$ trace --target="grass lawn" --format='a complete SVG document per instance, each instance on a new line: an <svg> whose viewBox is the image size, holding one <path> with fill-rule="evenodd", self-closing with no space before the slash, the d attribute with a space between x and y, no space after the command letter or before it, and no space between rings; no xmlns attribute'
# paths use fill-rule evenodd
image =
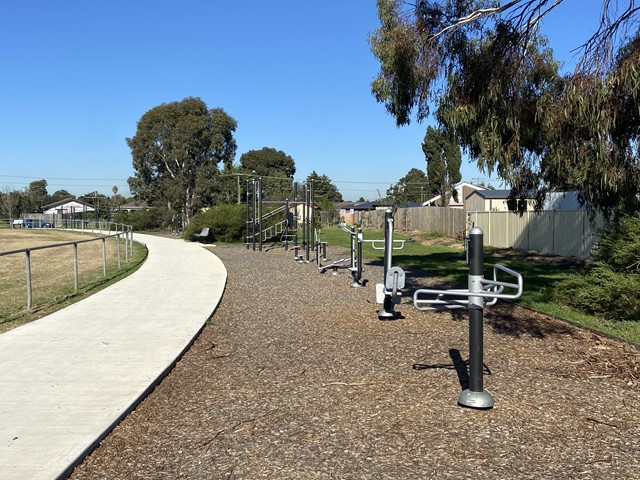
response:
<svg viewBox="0 0 640 480"><path fill-rule="evenodd" d="M129 255L129 263L125 262L125 241L121 238L120 245L121 269L117 265L117 243L115 238L111 238L106 241L107 275L103 277L102 250L102 241L97 241L78 244L78 291L74 291L73 252L73 245L31 251L32 309L26 309L26 277L25 254L19 253L0 257L0 333L43 316L77 301L98 290L102 289L136 270L146 258L147 250L145 246L134 242L133 255ZM93 234L51 229L0 229L0 252L4 252L53 244L90 239Z"/></svg>
<svg viewBox="0 0 640 480"><path fill-rule="evenodd" d="M640 343L640 323L632 321L620 321L595 317L553 302L553 288L556 283L567 278L584 263L577 259L540 255L512 250L485 247L484 255L485 271L485 278L492 278L492 268L494 264L499 263L522 274L524 283L524 292L518 303L538 311L556 316L602 332L624 338L635 343ZM463 286L467 286L468 266L466 262L463 242L433 234L423 234L414 238L416 242L406 242L404 249L393 251L393 264L406 269L420 270L441 278L453 281ZM331 245L337 245L350 248L350 235L337 228L322 228L321 239ZM383 261L384 251L372 249L369 244L363 244L363 257L375 261ZM363 239L384 239L384 231L365 231ZM394 238L407 240L408 236L394 232ZM377 284L383 279L375 279Z"/></svg>

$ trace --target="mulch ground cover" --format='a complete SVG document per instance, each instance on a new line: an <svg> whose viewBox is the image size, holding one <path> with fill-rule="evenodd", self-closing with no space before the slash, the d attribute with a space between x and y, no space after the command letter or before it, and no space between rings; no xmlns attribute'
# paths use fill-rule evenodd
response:
<svg viewBox="0 0 640 480"><path fill-rule="evenodd" d="M364 275L370 282L365 288L351 288L348 270L337 276L319 273L315 264L295 264L292 253L277 249L258 253L238 246L211 247L228 268L228 283L221 304L196 342L159 386L102 443L73 473L71 479L395 479L486 478L515 479L567 478L574 479L640 478L639 372L640 354L634 347L508 303L485 309L484 386L494 394L495 407L485 411L457 406L458 395L468 382L465 361L468 357L468 315L465 310L450 312L419 312L410 304L411 290L424 286L443 288L447 284L417 272L407 272L409 288L397 309L404 318L381 322L376 316L375 283L381 282L382 266L366 265Z"/></svg>

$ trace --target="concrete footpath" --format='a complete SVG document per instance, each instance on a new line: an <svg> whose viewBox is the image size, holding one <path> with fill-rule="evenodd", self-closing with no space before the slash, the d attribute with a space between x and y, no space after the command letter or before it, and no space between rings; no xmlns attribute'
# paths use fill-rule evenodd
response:
<svg viewBox="0 0 640 480"><path fill-rule="evenodd" d="M220 301L226 282L227 272L221 261L200 245L179 240L136 234L134 240L146 243L150 255L139 271L86 299L48 316L0 335L0 480L31 480L65 478L82 459L158 382L190 345Z"/></svg>

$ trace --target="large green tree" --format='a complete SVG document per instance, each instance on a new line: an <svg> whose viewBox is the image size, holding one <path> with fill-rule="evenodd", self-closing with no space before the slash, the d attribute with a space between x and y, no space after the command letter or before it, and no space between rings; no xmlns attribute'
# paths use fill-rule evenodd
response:
<svg viewBox="0 0 640 480"><path fill-rule="evenodd" d="M462 158L460 148L453 136L445 132L428 126L422 146L427 166L427 183L429 194L432 196L440 195L441 199L440 206L448 206L451 197L458 201L455 186L461 179L460 167Z"/></svg>
<svg viewBox="0 0 640 480"><path fill-rule="evenodd" d="M30 182L26 190L25 203L22 207L23 211L28 212L42 212L42 207L48 203L50 198L47 190L48 182L44 179L43 179Z"/></svg>
<svg viewBox="0 0 640 480"><path fill-rule="evenodd" d="M433 114L444 127L455 135L459 143L487 174L495 171L512 186L515 197L537 190L540 205L546 188L583 188L584 200L606 211L616 208L623 210L640 208L637 195L628 195L640 188L638 153L638 96L640 92L640 45L636 38L625 37L624 30L637 33L640 8L631 0L626 8L619 2L604 0L600 27L583 45L583 55L574 74L562 77L558 72L558 64L540 33L539 24L564 0L515 0L509 1L467 0L420 1L377 0L381 25L370 38L373 52L380 62L380 73L372 84L372 92L401 125L409 123L415 111L418 122Z"/></svg>
<svg viewBox="0 0 640 480"><path fill-rule="evenodd" d="M20 213L18 208L20 203L21 196L20 192L10 187L5 186L2 192L0 192L0 211L4 218L8 218L9 220L13 220Z"/></svg>
<svg viewBox="0 0 640 480"><path fill-rule="evenodd" d="M51 195L50 200L52 203L69 198L73 198L73 195L65 189L61 189L56 191Z"/></svg>
<svg viewBox="0 0 640 480"><path fill-rule="evenodd" d="M292 197L292 179L296 170L294 158L282 151L269 147L264 147L259 150L251 150L244 153L240 156L240 166L248 173L257 177L263 177L263 194L265 199L274 200L282 200Z"/></svg>
<svg viewBox="0 0 640 480"><path fill-rule="evenodd" d="M283 174L287 177L292 177L295 173L296 169L294 159L282 151L269 147L264 147L259 150L250 150L240 156L240 164L246 171L251 172L258 176L275 176L279 174Z"/></svg>
<svg viewBox="0 0 640 480"><path fill-rule="evenodd" d="M410 202L422 203L431 194L428 186L427 177L424 171L416 168L413 168L394 185L386 191L387 198L392 199L395 204L400 207L405 206Z"/></svg>
<svg viewBox="0 0 640 480"><path fill-rule="evenodd" d="M343 202L343 197L336 186L332 182L330 178L326 175L320 175L313 170L306 179L307 184L313 181L314 189L314 199L317 204L324 200L329 203L336 202Z"/></svg>
<svg viewBox="0 0 640 480"><path fill-rule="evenodd" d="M135 175L129 179L130 188L135 197L145 200L149 205L164 207L179 214L183 227L188 225L195 210L207 205L210 191L215 189L213 178L218 171L218 164L231 168L237 147L233 135L237 126L237 122L221 108L209 108L200 98L187 98L181 101L160 105L149 110L139 120L135 136L126 140L131 150Z"/></svg>

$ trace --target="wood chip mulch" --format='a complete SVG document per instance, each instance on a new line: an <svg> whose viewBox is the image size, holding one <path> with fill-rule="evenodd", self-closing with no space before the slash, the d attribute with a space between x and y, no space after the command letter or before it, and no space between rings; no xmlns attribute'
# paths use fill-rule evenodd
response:
<svg viewBox="0 0 640 480"><path fill-rule="evenodd" d="M485 310L484 387L493 393L496 406L488 411L458 407L457 398L468 379L464 362L468 356L468 316L465 310L453 312L419 312L409 304L413 287L445 284L416 272L407 272L408 291L397 309L405 318L381 322L376 316L375 283L381 282L382 266L367 264L364 275L370 282L365 288L350 288L349 271L341 270L339 276L319 273L314 263L299 264L283 248L257 253L237 246L211 247L228 268L228 283L221 304L197 341L160 385L73 472L71 479L456 479L470 478L503 479L640 479L640 352L633 347L505 302Z"/></svg>

